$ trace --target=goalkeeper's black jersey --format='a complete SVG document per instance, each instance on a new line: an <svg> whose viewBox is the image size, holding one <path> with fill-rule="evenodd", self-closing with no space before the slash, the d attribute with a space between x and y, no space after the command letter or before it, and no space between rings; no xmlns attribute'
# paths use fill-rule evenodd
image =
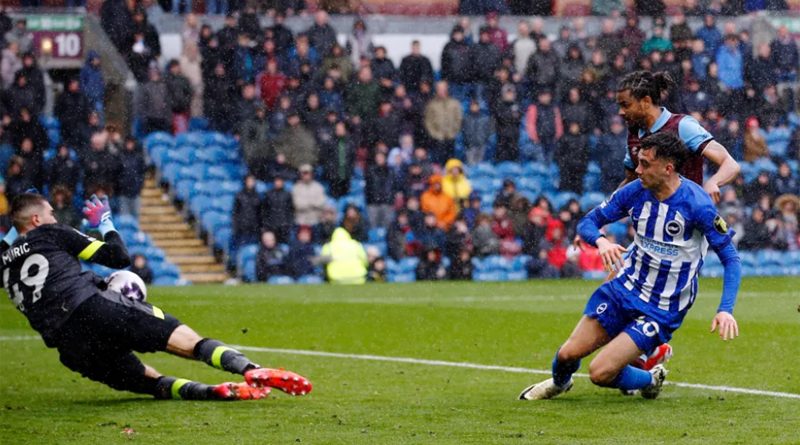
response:
<svg viewBox="0 0 800 445"><path fill-rule="evenodd" d="M90 272L83 272L79 259L90 260L112 267L127 267L129 260L124 245L116 232L108 232L106 241L115 245L110 246L63 224L52 224L39 227L21 236L1 254L2 283L12 302L28 319L32 327L41 334L46 342L79 305L98 291L96 276ZM99 256L106 261L97 261Z"/></svg>

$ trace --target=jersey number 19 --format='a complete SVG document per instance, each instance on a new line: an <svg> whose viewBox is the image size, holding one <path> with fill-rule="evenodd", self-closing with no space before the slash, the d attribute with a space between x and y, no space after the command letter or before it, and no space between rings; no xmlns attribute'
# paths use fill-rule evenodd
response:
<svg viewBox="0 0 800 445"><path fill-rule="evenodd" d="M20 311L24 312L25 308L23 302L26 295L31 295L30 300L32 304L36 303L42 296L43 287L49 272L49 262L42 254L33 254L24 261L20 269L18 280L10 277L11 268L6 268L3 274L3 280L4 286L8 291L12 302Z"/></svg>

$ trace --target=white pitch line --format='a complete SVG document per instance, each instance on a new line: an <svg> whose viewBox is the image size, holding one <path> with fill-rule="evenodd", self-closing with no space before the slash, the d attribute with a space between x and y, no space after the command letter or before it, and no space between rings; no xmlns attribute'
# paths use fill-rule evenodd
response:
<svg viewBox="0 0 800 445"><path fill-rule="evenodd" d="M538 369L492 365L464 362L458 362L400 357L384 356L365 354L354 354L307 350L289 349L243 346L232 346L243 351L264 352L281 354L336 358L371 361L401 363L431 366L460 368L528 374L550 375L552 371ZM794 399L800 399L800 394L743 388L667 381L665 384L681 387L753 395ZM588 374L576 373L576 377L588 378Z"/></svg>
<svg viewBox="0 0 800 445"><path fill-rule="evenodd" d="M323 357L370 361L401 363L480 370L527 374L550 375L552 371L528 368L481 364L466 362L458 362L401 357L384 356L364 354L354 354L307 350L273 348L232 345L234 347L243 351L263 352L280 354ZM732 387L667 381L665 384L681 387L762 396L795 399L800 399L800 394L761 390L746 388ZM39 340L41 337L20 335L21 336L0 336L0 341L22 341ZM588 378L588 374L576 373L576 377Z"/></svg>

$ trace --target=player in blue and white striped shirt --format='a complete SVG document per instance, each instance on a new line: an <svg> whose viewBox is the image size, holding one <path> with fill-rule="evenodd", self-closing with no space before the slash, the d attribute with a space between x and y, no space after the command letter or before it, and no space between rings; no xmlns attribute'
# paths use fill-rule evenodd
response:
<svg viewBox="0 0 800 445"><path fill-rule="evenodd" d="M718 214L710 197L701 187L677 174L688 154L686 146L675 136L665 131L644 138L638 154L639 163L636 169L639 178L619 190L580 221L578 231L585 242L597 246L605 265L618 271L614 279L603 284L589 299L582 318L568 340L562 345L553 361L553 378L527 388L518 396L524 400L547 399L569 390L573 385L572 374L578 370L581 359L602 347L589 366L590 379L597 385L625 390L640 390L644 398L656 398L667 373L662 365L657 365L648 372L629 365L643 353L668 342L692 305L697 295L699 273L709 245L717 253L725 269L721 301L711 326L712 332L718 328L723 341L738 336L738 326L732 314L740 282L741 266L738 254L731 240L732 233ZM629 216L636 232L630 255L622 256L628 250L603 238L600 228L625 216Z"/></svg>

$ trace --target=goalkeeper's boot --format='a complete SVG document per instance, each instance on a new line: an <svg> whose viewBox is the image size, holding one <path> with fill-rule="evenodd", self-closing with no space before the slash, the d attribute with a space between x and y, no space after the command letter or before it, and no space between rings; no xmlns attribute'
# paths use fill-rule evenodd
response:
<svg viewBox="0 0 800 445"><path fill-rule="evenodd" d="M212 393L214 394L214 398L221 400L256 400L266 398L271 393L271 388L267 387L254 387L244 382L226 382L212 387Z"/></svg>
<svg viewBox="0 0 800 445"><path fill-rule="evenodd" d="M648 371L652 369L657 365L663 364L670 360L673 354L673 349L670 344L664 343L655 348L655 349L649 356L644 354L643 354L632 363L631 366ZM634 390L620 390L623 395L634 395L636 391Z"/></svg>
<svg viewBox="0 0 800 445"><path fill-rule="evenodd" d="M288 394L295 395L304 395L308 393L312 390L312 385L309 380L293 372L281 369L261 368L254 368L245 372L244 376L247 383L253 386L260 387L269 387L276 388Z"/></svg>
<svg viewBox="0 0 800 445"><path fill-rule="evenodd" d="M655 366L649 371L654 382L650 385L640 390L642 397L646 399L656 399L660 393L668 372L664 366L659 364Z"/></svg>
<svg viewBox="0 0 800 445"><path fill-rule="evenodd" d="M528 387L521 392L519 396L519 400L535 400L550 399L568 391L572 388L574 382L572 378L563 386L556 385L552 378L546 380Z"/></svg>

